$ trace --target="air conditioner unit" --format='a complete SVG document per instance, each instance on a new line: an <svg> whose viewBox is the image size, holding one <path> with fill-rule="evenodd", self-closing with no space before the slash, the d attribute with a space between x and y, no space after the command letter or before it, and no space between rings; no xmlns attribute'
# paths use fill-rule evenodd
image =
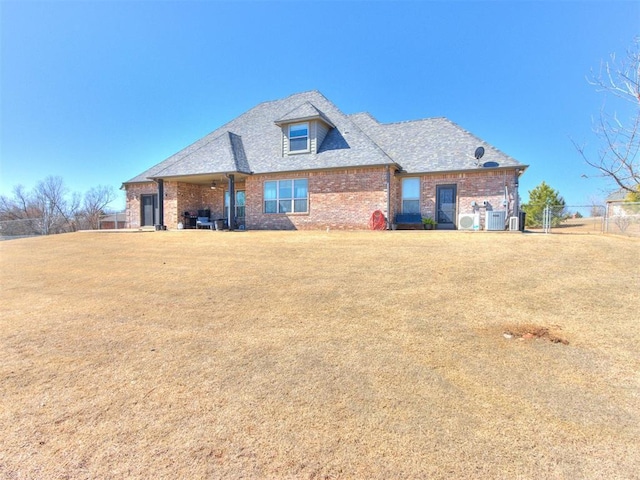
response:
<svg viewBox="0 0 640 480"><path fill-rule="evenodd" d="M480 219L478 213L471 213L469 214L460 214L458 220L458 230L479 230L480 226Z"/></svg>
<svg viewBox="0 0 640 480"><path fill-rule="evenodd" d="M512 231L518 231L519 229L519 218L514 216L509 218L509 230Z"/></svg>
<svg viewBox="0 0 640 480"><path fill-rule="evenodd" d="M504 231L505 229L506 211L495 211L491 210L486 212L485 225L485 229L489 231Z"/></svg>

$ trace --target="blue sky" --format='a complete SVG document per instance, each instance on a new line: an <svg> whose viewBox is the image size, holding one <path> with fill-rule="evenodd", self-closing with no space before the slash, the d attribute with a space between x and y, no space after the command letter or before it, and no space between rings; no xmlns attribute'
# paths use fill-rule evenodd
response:
<svg viewBox="0 0 640 480"><path fill-rule="evenodd" d="M0 0L1 69L0 194L9 194L17 183L29 188L48 175L60 175L71 190L82 193L96 185L110 185L114 188L261 102L281 98L300 91L319 90L346 113L368 111L382 123L445 116L530 167L521 178L520 192L523 197L543 180L561 193L569 205L584 205L616 188L585 164L569 140L596 145L591 123L606 101L585 78L614 52L621 56L640 32L640 2L520 1L343 1L253 1L62 1ZM122 192L113 208L125 206ZM609 98L607 108L616 106Z"/></svg>

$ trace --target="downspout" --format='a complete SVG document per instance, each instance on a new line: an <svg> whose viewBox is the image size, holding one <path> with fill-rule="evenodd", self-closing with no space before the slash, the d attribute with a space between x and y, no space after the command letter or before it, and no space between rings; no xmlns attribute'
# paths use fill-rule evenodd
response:
<svg viewBox="0 0 640 480"><path fill-rule="evenodd" d="M391 213L390 209L391 207L391 194L390 190L391 186L391 178L390 167L388 164L386 167L386 177L387 199L387 230L389 230L391 225L390 219Z"/></svg>
<svg viewBox="0 0 640 480"><path fill-rule="evenodd" d="M229 231L235 231L235 180L233 174L227 174L228 181L229 199L229 214L228 223Z"/></svg>
<svg viewBox="0 0 640 480"><path fill-rule="evenodd" d="M514 204L514 216L519 216L520 207L519 206L519 180L520 170L516 168L515 173L515 183Z"/></svg>
<svg viewBox="0 0 640 480"><path fill-rule="evenodd" d="M525 227L522 216L520 211L519 188L519 183L520 169L515 169L515 179L514 208L514 214L518 219L518 229L521 233L525 231Z"/></svg>
<svg viewBox="0 0 640 480"><path fill-rule="evenodd" d="M155 230L165 230L164 223L164 184L163 179L157 179L158 189L158 223Z"/></svg>

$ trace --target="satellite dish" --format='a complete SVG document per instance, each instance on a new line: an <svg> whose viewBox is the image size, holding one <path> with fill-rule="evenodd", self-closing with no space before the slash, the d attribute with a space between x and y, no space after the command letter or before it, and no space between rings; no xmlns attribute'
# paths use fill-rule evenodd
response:
<svg viewBox="0 0 640 480"><path fill-rule="evenodd" d="M485 152L485 149L481 146L475 150L475 156L476 160L480 160L483 156Z"/></svg>
<svg viewBox="0 0 640 480"><path fill-rule="evenodd" d="M494 161L488 161L483 163L483 167L486 168L494 168L499 166L499 163Z"/></svg>

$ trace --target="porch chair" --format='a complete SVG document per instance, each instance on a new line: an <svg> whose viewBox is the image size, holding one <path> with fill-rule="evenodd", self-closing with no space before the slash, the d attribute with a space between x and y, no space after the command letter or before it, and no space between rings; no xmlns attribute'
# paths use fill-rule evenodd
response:
<svg viewBox="0 0 640 480"><path fill-rule="evenodd" d="M196 227L197 229L202 228L206 228L213 229L214 227L214 222L211 221L209 217L201 217L199 216L196 220Z"/></svg>

